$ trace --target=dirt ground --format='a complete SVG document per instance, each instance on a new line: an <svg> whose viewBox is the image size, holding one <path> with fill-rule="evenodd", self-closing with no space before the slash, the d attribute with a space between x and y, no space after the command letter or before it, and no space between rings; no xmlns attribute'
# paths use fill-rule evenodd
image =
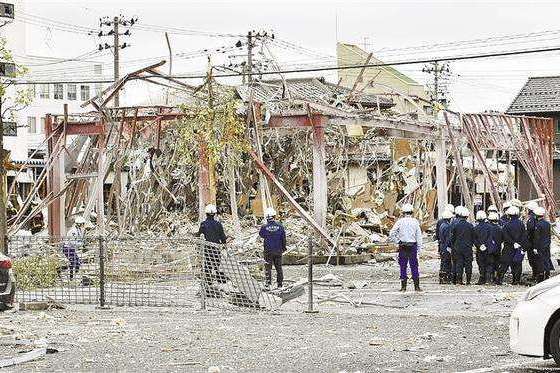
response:
<svg viewBox="0 0 560 373"><path fill-rule="evenodd" d="M554 369L553 362L517 356L508 351L508 319L510 311L525 288L509 286L465 286L437 285L436 280L437 260L428 260L421 264L423 293L398 293L397 269L395 262L343 267L315 266L315 278L328 273L335 274L347 284L354 280L367 280L366 288L350 290L344 287L315 286L315 295L321 299L339 294L337 299L353 303L337 303L329 301L314 305L320 311L316 314L305 314L307 294L286 304L277 312L237 312L218 310L200 310L200 302L194 298L191 305L175 308L141 307L119 307L103 310L90 306L68 305L66 309L35 312L11 312L0 314L0 334L17 334L27 338L47 338L50 347L59 351L40 360L1 370L8 372L33 371L89 371L250 372L453 372L502 372L549 371ZM305 266L286 267L286 279L295 281L305 276ZM3 346L0 357L16 353L15 348Z"/></svg>

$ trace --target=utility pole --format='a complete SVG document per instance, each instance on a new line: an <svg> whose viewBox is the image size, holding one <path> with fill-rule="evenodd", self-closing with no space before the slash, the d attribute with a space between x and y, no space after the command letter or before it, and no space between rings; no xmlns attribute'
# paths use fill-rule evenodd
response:
<svg viewBox="0 0 560 373"><path fill-rule="evenodd" d="M98 34L98 38L109 36L113 36L113 42L112 46L107 43L99 44L98 49L100 50L109 49L113 50L114 59L113 70L115 83L120 77L120 50L131 46L131 43L126 43L120 44L120 36L131 36L130 28L136 23L138 22L138 18L125 19L123 15L116 16L111 19L108 17L100 18L100 30ZM119 94L117 93L114 98L114 106L116 107L120 106ZM122 32L120 31L120 26L126 27L126 31ZM106 27L111 27L110 31L105 31L101 28Z"/></svg>
<svg viewBox="0 0 560 373"><path fill-rule="evenodd" d="M113 44L114 54L114 81L116 82L119 78L119 49L120 51L119 44L119 18L114 16L113 22L113 26L114 40ZM118 108L120 104L119 99L119 95L118 90L114 98L114 106Z"/></svg>
<svg viewBox="0 0 560 373"><path fill-rule="evenodd" d="M438 103L446 107L448 103L447 100L447 92L445 88L441 84L441 79L446 77L442 74L449 74L450 70L448 63L440 63L439 61L435 61L423 67L422 71L429 74L433 74L433 88L431 100L433 105L433 114L436 115L438 107Z"/></svg>
<svg viewBox="0 0 560 373"><path fill-rule="evenodd" d="M248 82L249 87L253 81L252 72L253 63L252 58L253 38L252 31L249 31L247 35L247 64Z"/></svg>

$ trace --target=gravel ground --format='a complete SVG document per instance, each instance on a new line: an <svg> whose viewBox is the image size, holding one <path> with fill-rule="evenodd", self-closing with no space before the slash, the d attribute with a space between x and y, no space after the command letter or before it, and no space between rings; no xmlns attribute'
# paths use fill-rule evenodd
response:
<svg viewBox="0 0 560 373"><path fill-rule="evenodd" d="M337 296L356 304L325 302L317 305L319 314L304 314L306 295L287 304L277 312L250 313L213 310L201 311L195 302L192 307L170 308L142 307L118 307L101 311L92 306L69 306L65 309L40 312L13 312L0 314L0 333L16 333L28 338L47 338L50 346L60 351L37 361L1 370L7 372L34 371L152 371L235 372L378 372L451 372L472 370L476 372L503 372L548 371L554 369L551 362L517 356L508 351L508 315L524 287L501 286L443 286L436 284L437 261L431 260L422 263L424 293L398 293L397 269L394 263L331 268L315 267L315 277L328 273L336 274L347 283L354 279L368 280L368 287L356 290L321 286L315 288L315 294L321 298ZM287 267L285 276L291 281L305 276L305 267ZM0 357L16 352L10 347L1 347ZM378 304L357 306L359 302Z"/></svg>

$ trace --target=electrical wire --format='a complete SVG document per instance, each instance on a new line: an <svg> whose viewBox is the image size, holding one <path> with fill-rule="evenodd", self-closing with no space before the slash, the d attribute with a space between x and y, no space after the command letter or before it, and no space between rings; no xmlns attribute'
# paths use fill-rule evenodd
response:
<svg viewBox="0 0 560 373"><path fill-rule="evenodd" d="M242 74L236 73L227 73L213 75L217 78L224 77L237 77L243 75L271 75L316 72L323 71L346 70L368 68L377 67L422 64L434 62L459 61L504 57L551 52L556 52L560 51L560 47L550 47L552 48L530 49L509 51L468 55L453 56L437 58L397 61L385 63L369 64L362 64L338 66L309 68L305 69L290 69L279 71L270 71L246 73ZM171 75L170 78L179 79L204 79L206 75L185 75ZM114 81L95 80L93 81L69 81L55 82L58 83L106 83ZM40 84L40 82L15 82L15 84ZM145 78L157 78L157 75L146 75ZM54 82L45 82L46 85Z"/></svg>

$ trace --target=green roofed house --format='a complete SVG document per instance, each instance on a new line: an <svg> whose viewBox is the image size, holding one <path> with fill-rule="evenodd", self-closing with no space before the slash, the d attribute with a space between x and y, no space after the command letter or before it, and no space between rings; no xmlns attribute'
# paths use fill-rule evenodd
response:
<svg viewBox="0 0 560 373"><path fill-rule="evenodd" d="M363 89L363 93L382 95L388 98L392 98L395 103L394 111L404 114L411 113L417 114L419 118L426 115L431 115L432 107L429 102L430 98L428 93L423 85L392 67L388 66L382 66L378 67L370 67L365 69L360 78L360 68L338 70L338 76L342 86L352 88L357 80L356 89L359 90ZM338 66L358 65L366 63L369 53L355 45L344 43L337 43L337 60ZM381 64L384 62L373 56L369 60L368 64ZM409 96L415 104L403 98L403 95ZM421 111L417 112L419 106Z"/></svg>

